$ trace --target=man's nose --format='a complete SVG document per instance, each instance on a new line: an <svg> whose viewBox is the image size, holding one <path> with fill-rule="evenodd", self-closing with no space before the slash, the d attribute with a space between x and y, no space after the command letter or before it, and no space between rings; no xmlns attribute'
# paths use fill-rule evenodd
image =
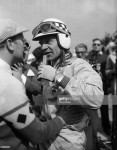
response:
<svg viewBox="0 0 117 150"><path fill-rule="evenodd" d="M42 50L44 50L48 48L47 44L42 44L41 47Z"/></svg>
<svg viewBox="0 0 117 150"><path fill-rule="evenodd" d="M80 58L82 55L80 52L79 54Z"/></svg>
<svg viewBox="0 0 117 150"><path fill-rule="evenodd" d="M48 49L48 45L46 44L42 44L41 47L42 51L44 52Z"/></svg>

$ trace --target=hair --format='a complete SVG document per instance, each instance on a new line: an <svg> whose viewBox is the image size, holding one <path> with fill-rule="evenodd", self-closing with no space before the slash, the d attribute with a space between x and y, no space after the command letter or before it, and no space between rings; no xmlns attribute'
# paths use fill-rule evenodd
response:
<svg viewBox="0 0 117 150"><path fill-rule="evenodd" d="M79 48L84 47L86 50L87 52L87 48L88 49L86 44L82 43L78 44L75 48L76 51L78 47Z"/></svg>
<svg viewBox="0 0 117 150"><path fill-rule="evenodd" d="M110 41L107 46L109 47L107 48L111 48L116 46L115 42L111 41Z"/></svg>
<svg viewBox="0 0 117 150"><path fill-rule="evenodd" d="M0 49L3 49L5 46L5 42L7 41L2 41L4 42L0 43Z"/></svg>
<svg viewBox="0 0 117 150"><path fill-rule="evenodd" d="M34 49L32 53L33 53L34 56L38 59L42 58L43 56L43 50L42 52L41 47L38 47Z"/></svg>
<svg viewBox="0 0 117 150"><path fill-rule="evenodd" d="M93 42L93 43L98 40L98 42L99 40L102 45L102 40L98 38L96 38L92 40Z"/></svg>

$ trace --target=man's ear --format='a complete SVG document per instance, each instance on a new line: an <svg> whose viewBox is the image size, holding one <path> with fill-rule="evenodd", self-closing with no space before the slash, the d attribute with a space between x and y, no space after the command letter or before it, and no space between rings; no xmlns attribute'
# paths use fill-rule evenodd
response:
<svg viewBox="0 0 117 150"><path fill-rule="evenodd" d="M13 42L11 39L7 39L6 41L6 45L10 52L13 52L14 51L14 47Z"/></svg>

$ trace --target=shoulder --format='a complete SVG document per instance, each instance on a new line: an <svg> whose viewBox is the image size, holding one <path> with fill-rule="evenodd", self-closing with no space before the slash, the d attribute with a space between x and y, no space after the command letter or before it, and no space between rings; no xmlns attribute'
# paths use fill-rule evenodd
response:
<svg viewBox="0 0 117 150"><path fill-rule="evenodd" d="M11 76L13 75L3 70L0 70L0 84L3 86L1 87L0 85L0 88L4 89L2 90L8 90L6 89L12 90L15 86L16 89L20 87L22 88L23 86L21 82L13 76Z"/></svg>
<svg viewBox="0 0 117 150"><path fill-rule="evenodd" d="M0 72L0 84L3 86L0 86L0 92L3 91L7 92L8 90L9 94L11 91L11 94L16 92L16 90L18 94L19 92L19 90L24 91L25 91L25 89L23 83L10 74L5 72Z"/></svg>
<svg viewBox="0 0 117 150"><path fill-rule="evenodd" d="M17 79L11 75L6 73L7 72L3 72L1 73L0 71L0 85L1 83L0 90L0 114L3 113L3 114L7 112L6 111L12 110L14 108L20 105L28 100L26 95L25 93L25 89L22 83Z"/></svg>
<svg viewBox="0 0 117 150"><path fill-rule="evenodd" d="M86 60L79 58L77 58L73 60L72 65L75 66L83 66L81 67L86 66L90 67L91 66Z"/></svg>
<svg viewBox="0 0 117 150"><path fill-rule="evenodd" d="M87 72L94 72L93 68L92 67L87 61L80 58L78 58L74 60L71 65L72 70L74 73L75 74L79 73L77 72L84 74Z"/></svg>

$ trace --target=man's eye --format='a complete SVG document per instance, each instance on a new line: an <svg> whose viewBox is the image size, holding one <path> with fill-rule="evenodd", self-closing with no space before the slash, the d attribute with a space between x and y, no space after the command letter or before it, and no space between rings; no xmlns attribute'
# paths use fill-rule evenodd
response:
<svg viewBox="0 0 117 150"><path fill-rule="evenodd" d="M46 44L52 43L50 42L52 41L48 39L47 41L46 39Z"/></svg>

